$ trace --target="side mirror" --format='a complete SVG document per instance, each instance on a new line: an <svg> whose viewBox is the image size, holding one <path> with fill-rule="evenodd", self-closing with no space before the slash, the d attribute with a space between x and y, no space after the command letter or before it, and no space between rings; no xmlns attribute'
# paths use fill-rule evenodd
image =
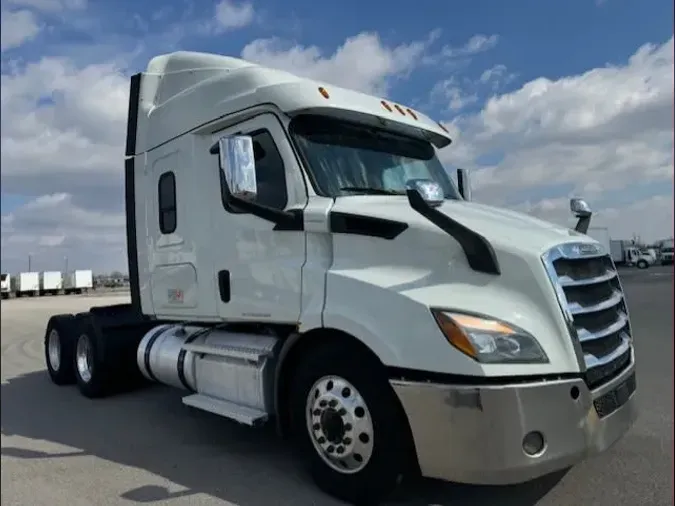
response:
<svg viewBox="0 0 675 506"><path fill-rule="evenodd" d="M579 198L571 198L570 201L570 209L573 215L577 218L582 218L589 217L593 214L587 202L583 199Z"/></svg>
<svg viewBox="0 0 675 506"><path fill-rule="evenodd" d="M585 234L587 233L591 220L592 212L589 205L584 199L578 198L572 198L570 201L570 209L572 213L578 220L575 229L578 232Z"/></svg>
<svg viewBox="0 0 675 506"><path fill-rule="evenodd" d="M442 188L437 182L427 179L411 179L406 182L407 189L417 191L429 206L436 207L442 204L445 200L445 196Z"/></svg>
<svg viewBox="0 0 675 506"><path fill-rule="evenodd" d="M470 175L468 169L457 169L457 174L458 188L459 192L463 199L467 201L471 201L472 196L470 179Z"/></svg>
<svg viewBox="0 0 675 506"><path fill-rule="evenodd" d="M211 149L211 153L219 155L220 168L223 172L229 192L235 198L248 201L254 201L257 195L256 173L253 143L251 136L240 135L222 137Z"/></svg>

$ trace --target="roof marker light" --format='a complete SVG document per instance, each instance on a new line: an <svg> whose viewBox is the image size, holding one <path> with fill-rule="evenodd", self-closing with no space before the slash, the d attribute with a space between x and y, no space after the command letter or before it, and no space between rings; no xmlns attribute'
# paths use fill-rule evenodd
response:
<svg viewBox="0 0 675 506"><path fill-rule="evenodd" d="M400 106L396 104L394 107L396 108L396 109L400 114L405 116L405 112Z"/></svg>
<svg viewBox="0 0 675 506"><path fill-rule="evenodd" d="M386 101L382 100L381 103L384 108L390 112L393 112L393 110L389 104Z"/></svg>
<svg viewBox="0 0 675 506"><path fill-rule="evenodd" d="M416 114L409 108L406 109L406 110L409 115L414 119L416 120L418 119Z"/></svg>
<svg viewBox="0 0 675 506"><path fill-rule="evenodd" d="M442 124L443 123L438 122L437 123L442 130L447 133L449 133L448 129Z"/></svg>
<svg viewBox="0 0 675 506"><path fill-rule="evenodd" d="M323 87L319 87L318 90L321 95L326 99L329 99L330 97L330 96L327 90Z"/></svg>

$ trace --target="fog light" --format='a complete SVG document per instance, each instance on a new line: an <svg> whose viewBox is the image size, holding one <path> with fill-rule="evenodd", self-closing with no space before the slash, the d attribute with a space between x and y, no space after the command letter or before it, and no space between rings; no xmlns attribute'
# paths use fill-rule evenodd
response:
<svg viewBox="0 0 675 506"><path fill-rule="evenodd" d="M523 440L522 446L525 453L530 456L534 456L542 452L545 446L545 442L543 434L537 431L534 431L527 433Z"/></svg>

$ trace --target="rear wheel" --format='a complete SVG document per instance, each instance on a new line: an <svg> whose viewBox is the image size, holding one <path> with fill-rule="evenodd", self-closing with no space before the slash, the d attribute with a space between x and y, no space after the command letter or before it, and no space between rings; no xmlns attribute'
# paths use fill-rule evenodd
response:
<svg viewBox="0 0 675 506"><path fill-rule="evenodd" d="M48 373L53 383L57 385L67 385L75 383L75 377L73 364L74 350L74 344L76 329L75 319L72 315L64 314L51 317L48 323L44 340L45 360Z"/></svg>
<svg viewBox="0 0 675 506"><path fill-rule="evenodd" d="M89 398L97 398L107 396L111 391L113 382L109 371L111 364L106 352L103 341L91 323L86 323L77 338L73 357L74 371L78 387L82 395Z"/></svg>
<svg viewBox="0 0 675 506"><path fill-rule="evenodd" d="M379 365L344 346L327 345L303 358L297 368L290 392L291 427L303 456L317 485L324 491L342 500L355 504L375 504L391 493L411 468L411 438L405 415Z"/></svg>

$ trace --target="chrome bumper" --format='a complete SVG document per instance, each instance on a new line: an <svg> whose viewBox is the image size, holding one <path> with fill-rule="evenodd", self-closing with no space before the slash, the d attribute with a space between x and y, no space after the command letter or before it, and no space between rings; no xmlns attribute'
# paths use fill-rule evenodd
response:
<svg viewBox="0 0 675 506"><path fill-rule="evenodd" d="M636 420L638 412L635 391L635 367L633 359L630 367L611 382L591 392L581 379L495 386L455 386L394 380L390 382L406 412L413 435L419 465L423 476L461 483L500 485L524 482L574 465L588 456L605 451L626 433ZM532 457L523 450L523 438L532 431L538 431L543 435L545 443L543 450ZM611 413L601 417L595 407L595 400L599 409Z"/></svg>

